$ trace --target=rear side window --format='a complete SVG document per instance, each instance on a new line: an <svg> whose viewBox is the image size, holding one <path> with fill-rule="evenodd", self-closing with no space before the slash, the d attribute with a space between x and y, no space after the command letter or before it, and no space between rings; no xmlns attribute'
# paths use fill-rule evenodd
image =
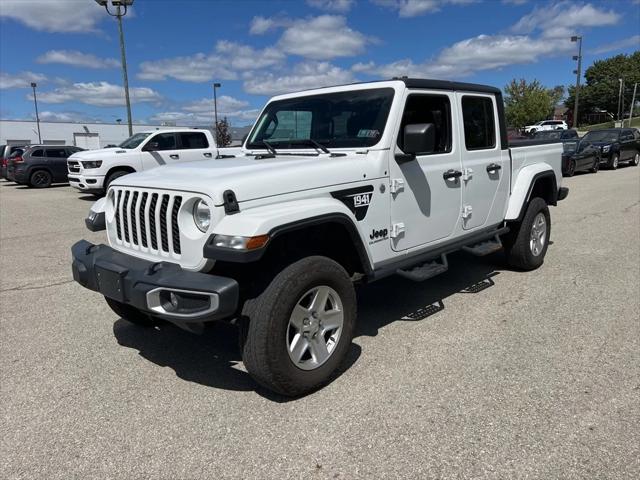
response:
<svg viewBox="0 0 640 480"><path fill-rule="evenodd" d="M158 147L157 150L172 150L176 149L176 139L174 133L166 133L162 134L158 134L150 141L158 143Z"/></svg>
<svg viewBox="0 0 640 480"><path fill-rule="evenodd" d="M33 157L44 157L45 155L43 150L42 149L38 149L31 152L30 156Z"/></svg>
<svg viewBox="0 0 640 480"><path fill-rule="evenodd" d="M563 138L568 139L573 139L578 138L578 136L577 131L573 130L567 130L563 135L562 139Z"/></svg>
<svg viewBox="0 0 640 480"><path fill-rule="evenodd" d="M487 97L473 96L465 95L462 99L462 107L466 150L493 149L496 145L495 119L492 99Z"/></svg>
<svg viewBox="0 0 640 480"><path fill-rule="evenodd" d="M429 123L435 125L435 148L433 153L446 153L451 151L451 111L449 97L442 95L431 95L413 94L408 97L402 119L397 143L399 148L403 150L404 130L406 125Z"/></svg>
<svg viewBox="0 0 640 480"><path fill-rule="evenodd" d="M633 135L632 131L625 131L621 133L620 139L623 140L632 140L634 136Z"/></svg>
<svg viewBox="0 0 640 480"><path fill-rule="evenodd" d="M209 146L207 139L205 134L201 132L187 132L179 134L182 149L199 149L208 148Z"/></svg>
<svg viewBox="0 0 640 480"><path fill-rule="evenodd" d="M68 156L67 152L65 148L56 148L54 149L47 149L46 152L46 156L50 158L67 158Z"/></svg>

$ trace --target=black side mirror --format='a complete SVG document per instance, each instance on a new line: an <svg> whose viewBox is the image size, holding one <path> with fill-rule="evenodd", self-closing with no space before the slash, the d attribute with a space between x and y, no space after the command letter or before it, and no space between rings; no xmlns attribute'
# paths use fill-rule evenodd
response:
<svg viewBox="0 0 640 480"><path fill-rule="evenodd" d="M407 155L428 154L433 153L435 149L435 124L427 123L425 124L411 124L405 126L403 134L403 150Z"/></svg>
<svg viewBox="0 0 640 480"><path fill-rule="evenodd" d="M150 142L146 144L143 149L145 151L154 151L158 150L159 147L159 143L157 142Z"/></svg>

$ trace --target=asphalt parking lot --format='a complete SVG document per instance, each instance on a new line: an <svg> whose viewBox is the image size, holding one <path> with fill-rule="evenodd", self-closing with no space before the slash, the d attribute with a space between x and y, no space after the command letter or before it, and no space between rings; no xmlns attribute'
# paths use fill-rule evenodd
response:
<svg viewBox="0 0 640 480"><path fill-rule="evenodd" d="M505 269L501 254L480 259L459 253L450 259L451 271L418 285L396 277L359 289L359 329L343 373L324 389L304 398L289 401L258 389L243 369L232 326L216 326L199 337L170 326L152 330L139 329L114 315L99 295L72 283L69 247L80 238L101 243L104 234L87 232L82 221L93 200L66 186L37 191L0 181L1 436L0 469L1 478L346 478L443 478L640 479L640 168L627 168L564 179L571 193L552 213L552 242L544 266L535 272L521 273ZM444 309L421 320L419 313L424 307L441 301Z"/></svg>

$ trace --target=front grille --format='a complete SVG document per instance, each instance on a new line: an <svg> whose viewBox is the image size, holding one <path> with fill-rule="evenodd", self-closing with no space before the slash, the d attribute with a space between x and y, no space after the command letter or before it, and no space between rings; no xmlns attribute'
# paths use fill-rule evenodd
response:
<svg viewBox="0 0 640 480"><path fill-rule="evenodd" d="M80 167L79 162L75 161L68 161L67 163L68 167L68 171L71 173L79 173L80 169Z"/></svg>
<svg viewBox="0 0 640 480"><path fill-rule="evenodd" d="M141 190L133 190L125 188L112 187L115 209L115 231L117 239L127 246L140 247L147 249L181 255L180 231L178 215L183 199L181 195L158 193Z"/></svg>

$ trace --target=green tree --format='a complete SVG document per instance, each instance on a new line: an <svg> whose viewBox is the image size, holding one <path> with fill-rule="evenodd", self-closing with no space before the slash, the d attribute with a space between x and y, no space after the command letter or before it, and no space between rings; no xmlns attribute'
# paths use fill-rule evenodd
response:
<svg viewBox="0 0 640 480"><path fill-rule="evenodd" d="M219 148L228 146L232 143L232 139L231 135L229 131L229 124L226 117L221 120L217 122L216 135L216 143Z"/></svg>
<svg viewBox="0 0 640 480"><path fill-rule="evenodd" d="M579 100L579 117L582 122L587 114L604 110L614 115L618 112L619 79L623 78L625 83L624 98L624 104L627 109L631 102L634 83L640 82L640 50L630 55L617 55L606 59L595 61L584 73L585 83L581 86ZM575 87L571 85L568 89L569 94L565 101L567 107L573 110L575 99Z"/></svg>
<svg viewBox="0 0 640 480"><path fill-rule="evenodd" d="M559 86L552 89L548 89L535 80L529 83L524 79L514 79L504 88L505 98L505 113L508 125L512 127L521 128L525 126L548 118L553 114L553 110L555 106L561 99L564 92L564 88Z"/></svg>

